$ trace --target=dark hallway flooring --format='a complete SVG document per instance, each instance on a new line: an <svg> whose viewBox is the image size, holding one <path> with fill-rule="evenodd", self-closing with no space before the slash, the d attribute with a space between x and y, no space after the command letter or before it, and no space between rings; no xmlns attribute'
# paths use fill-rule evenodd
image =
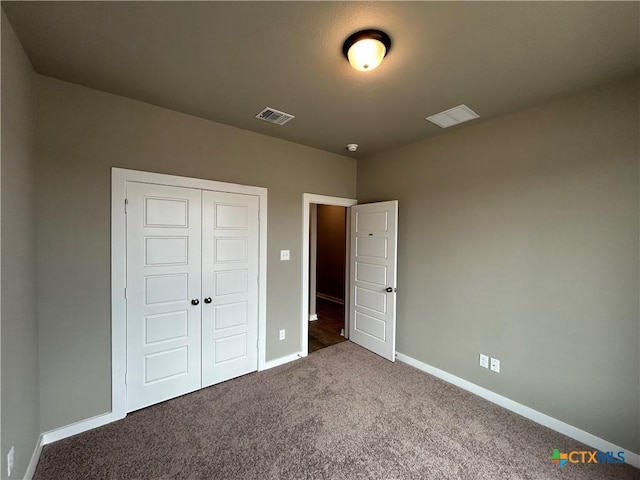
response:
<svg viewBox="0 0 640 480"><path fill-rule="evenodd" d="M341 330L344 329L344 306L321 298L317 298L317 310L318 320L309 322L309 332L308 351L310 353L332 345L345 341L345 337L340 335Z"/></svg>

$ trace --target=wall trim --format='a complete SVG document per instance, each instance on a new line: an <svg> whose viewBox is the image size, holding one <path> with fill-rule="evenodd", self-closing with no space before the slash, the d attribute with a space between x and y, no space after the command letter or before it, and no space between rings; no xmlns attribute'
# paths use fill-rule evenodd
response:
<svg viewBox="0 0 640 480"><path fill-rule="evenodd" d="M107 413L76 422L62 427L45 432L40 434L24 476L24 480L32 480L34 475L44 446L69 437L97 428L124 418L124 416L117 415L112 412Z"/></svg>
<svg viewBox="0 0 640 480"><path fill-rule="evenodd" d="M522 416L537 423L601 451L625 451L625 461L630 465L640 469L640 455L621 447L601 438L519 403L485 388L401 353L396 351L397 360L479 396L499 406ZM43 446L105 425L125 417L109 412L56 429L41 434L36 445L23 480L31 480L35 472ZM302 351L276 359L265 362L259 370L265 370L277 367L294 361L303 357Z"/></svg>
<svg viewBox="0 0 640 480"><path fill-rule="evenodd" d="M43 446L44 445L43 440L44 435L40 434L29 463L23 478L26 480L32 480L35 473L38 462L39 461Z"/></svg>
<svg viewBox="0 0 640 480"><path fill-rule="evenodd" d="M42 450L43 446L114 422L125 418L126 414L117 414L113 412L109 412L42 433L39 437L24 477L24 480L31 480L35 472ZM265 362L259 366L259 371L270 369L289 363L302 358L301 352L297 352L283 357Z"/></svg>
<svg viewBox="0 0 640 480"><path fill-rule="evenodd" d="M299 359L303 357L302 352L296 352L298 353L291 354L269 361L267 361L261 370L265 370L277 367L294 361Z"/></svg>
<svg viewBox="0 0 640 480"><path fill-rule="evenodd" d="M42 433L40 437L37 449L45 445L94 429L125 418L126 415L119 415L113 412L108 412L55 429ZM301 358L300 352L287 355L283 357L265 362L259 370L265 370L285 364ZM34 450L34 457L36 453Z"/></svg>
<svg viewBox="0 0 640 480"><path fill-rule="evenodd" d="M317 216L318 204L312 203L309 209L310 214L309 223L310 221L309 230L309 315L317 315L317 299L316 295L317 291L317 232L318 234Z"/></svg>
<svg viewBox="0 0 640 480"><path fill-rule="evenodd" d="M346 304L345 303L344 299L342 299L326 294L318 292L316 292L316 296L319 298L335 303L342 305Z"/></svg>
<svg viewBox="0 0 640 480"><path fill-rule="evenodd" d="M103 414L70 424L66 426L51 430L42 434L43 438L43 445L47 445L54 442L97 428L124 418L126 415L117 415L112 412Z"/></svg>
<svg viewBox="0 0 640 480"><path fill-rule="evenodd" d="M481 397L501 407L513 412L537 423L601 451L610 451L614 452L625 451L625 462L640 469L640 455L557 419L519 403L485 388L401 353L396 351L396 359L402 362Z"/></svg>
<svg viewBox="0 0 640 480"><path fill-rule="evenodd" d="M333 205L346 207L350 207L357 204L357 200L348 198L336 197L307 193L303 193L302 206L303 214L302 237L302 275L301 282L302 286L301 317L301 338L300 342L301 348L300 356L308 356L309 297L309 263L310 253L309 249L310 235L310 208L311 204ZM347 214L347 236L345 277L347 282L345 304L348 304L348 300L349 290L348 285L350 261L349 228L350 215ZM349 325L345 320L345 336L349 339ZM349 312L345 312L345 317L348 313Z"/></svg>

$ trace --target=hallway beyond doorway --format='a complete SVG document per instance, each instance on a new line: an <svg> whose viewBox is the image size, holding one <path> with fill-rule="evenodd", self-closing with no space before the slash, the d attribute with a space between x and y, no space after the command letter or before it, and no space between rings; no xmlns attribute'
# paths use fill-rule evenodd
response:
<svg viewBox="0 0 640 480"><path fill-rule="evenodd" d="M318 297L317 300L317 313L318 319L309 322L309 326L308 335L309 339L308 348L310 353L335 344L345 341L346 339L341 333L344 329L344 305Z"/></svg>

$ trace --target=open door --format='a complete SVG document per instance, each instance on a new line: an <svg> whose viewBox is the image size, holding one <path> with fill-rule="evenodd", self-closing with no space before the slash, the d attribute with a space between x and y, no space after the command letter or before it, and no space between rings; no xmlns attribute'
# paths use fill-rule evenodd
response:
<svg viewBox="0 0 640 480"><path fill-rule="evenodd" d="M393 201L383 202L351 206L350 239L351 248L349 296L350 300L350 340L391 361L395 361L396 301L397 257L397 231L398 201Z"/></svg>

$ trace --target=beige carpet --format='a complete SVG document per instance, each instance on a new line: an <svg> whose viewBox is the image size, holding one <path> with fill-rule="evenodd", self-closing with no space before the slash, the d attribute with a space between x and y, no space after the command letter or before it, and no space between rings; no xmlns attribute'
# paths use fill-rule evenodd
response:
<svg viewBox="0 0 640 480"><path fill-rule="evenodd" d="M540 479L623 480L640 479L640 471L627 465L566 465L560 468L548 459L554 448L564 452L585 448L575 441L540 426L404 364L388 362L349 341L321 350L304 359L268 371L252 374L130 414L126 419L45 447L35 474L35 480L96 479L379 479Z"/></svg>

